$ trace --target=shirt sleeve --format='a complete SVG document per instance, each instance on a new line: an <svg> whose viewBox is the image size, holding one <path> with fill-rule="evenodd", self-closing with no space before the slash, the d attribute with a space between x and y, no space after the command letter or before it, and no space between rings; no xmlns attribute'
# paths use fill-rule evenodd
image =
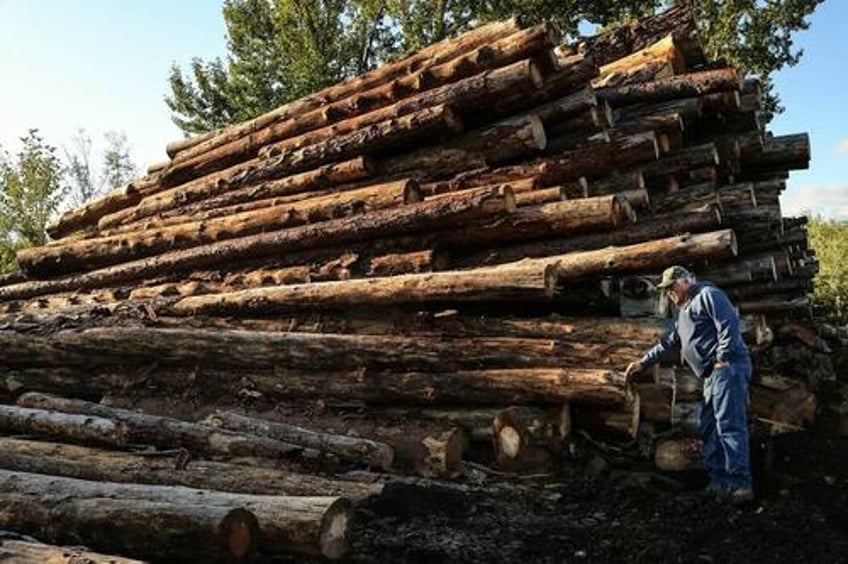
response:
<svg viewBox="0 0 848 564"><path fill-rule="evenodd" d="M676 313L672 325L660 339L640 360L643 368L648 368L658 363L679 345L678 326L678 319Z"/></svg>
<svg viewBox="0 0 848 564"><path fill-rule="evenodd" d="M715 324L717 334L716 357L717 361L728 362L731 353L734 337L739 331L739 319L731 302L723 291L716 289L712 289L708 292L703 292L705 309Z"/></svg>

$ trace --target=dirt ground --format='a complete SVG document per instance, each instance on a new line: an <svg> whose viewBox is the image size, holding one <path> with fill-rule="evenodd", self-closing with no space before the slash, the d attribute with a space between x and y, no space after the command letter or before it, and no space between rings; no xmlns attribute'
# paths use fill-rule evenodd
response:
<svg viewBox="0 0 848 564"><path fill-rule="evenodd" d="M758 498L755 504L741 508L728 507L701 494L704 478L698 473L661 475L650 469L618 468L615 459L590 478L584 471L566 471L537 480L485 476L485 485L468 485L475 477L475 471L466 476L462 487L450 482L442 486L390 485L383 495L359 507L348 561L357 562L712 562L825 563L848 562L848 440L823 437L808 433L779 435L760 444L756 454Z"/></svg>

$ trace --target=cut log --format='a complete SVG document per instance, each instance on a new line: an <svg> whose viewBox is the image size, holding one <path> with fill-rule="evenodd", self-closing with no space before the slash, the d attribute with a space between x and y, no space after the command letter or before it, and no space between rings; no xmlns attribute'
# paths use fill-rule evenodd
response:
<svg viewBox="0 0 848 564"><path fill-rule="evenodd" d="M652 67L664 65L669 65L673 74L684 72L685 68L685 62L676 45L674 36L669 34L655 42L625 56L601 65L599 75L592 83L595 88L602 88L627 83L629 78L634 72L647 66Z"/></svg>
<svg viewBox="0 0 848 564"><path fill-rule="evenodd" d="M7 365L28 367L42 366L76 367L121 366L131 362L143 366L157 361L164 366L190 366L264 368L300 368L322 370L393 369L448 371L460 369L558 366L565 362L582 367L598 367L607 364L618 365L636 352L622 343L614 344L569 342L546 339L499 337L444 339L438 336L357 335L208 330L185 328L179 329L99 327L80 331L61 331L48 336L35 336L0 331L0 340L14 360L6 360ZM213 428L190 426L185 430L185 440L197 440L198 445L205 445ZM86 413L113 418L118 417L102 406L86 405ZM33 406L34 396L24 395L20 405ZM139 429L149 429L154 422L139 420ZM117 418L130 425L132 413ZM179 421L167 421L175 425L175 434L181 430Z"/></svg>
<svg viewBox="0 0 848 564"><path fill-rule="evenodd" d="M523 455L531 448L556 449L569 437L571 430L570 406L566 404L556 409L546 410L530 407L513 407L499 411L493 419L493 441L495 452L495 460L499 467L506 468L517 462L519 466Z"/></svg>
<svg viewBox="0 0 848 564"><path fill-rule="evenodd" d="M136 454L64 444L0 437L0 446L4 453L0 465L2 469L67 477L102 482L173 485L249 494L300 496L342 496L355 500L377 495L383 490L381 485L329 479L317 475L297 473L286 469L190 459L185 462L178 454L158 453Z"/></svg>
<svg viewBox="0 0 848 564"><path fill-rule="evenodd" d="M203 420L207 424L242 433L255 435L298 445L315 450L334 454L345 460L362 463L387 471L392 465L393 451L388 445L366 439L318 432L294 425L269 421L230 412L219 411Z"/></svg>
<svg viewBox="0 0 848 564"><path fill-rule="evenodd" d="M406 175L416 171L425 175L422 179L442 178L471 169L499 163L522 156L531 155L544 149L546 145L545 130L540 120L533 115L519 120L508 120L473 131L453 141L434 147L428 147L379 162L378 167L380 174L388 176Z"/></svg>
<svg viewBox="0 0 848 564"><path fill-rule="evenodd" d="M671 34L681 46L689 64L694 65L703 61L704 56L699 45L697 28L691 6L680 3L658 14L636 20L628 25L618 26L602 34L584 39L579 46L581 51L591 53L601 65L617 60L646 47Z"/></svg>
<svg viewBox="0 0 848 564"><path fill-rule="evenodd" d="M597 93L598 97L611 105L615 108L635 104L651 104L669 101L679 98L698 96L717 92L741 90L741 79L735 68L726 68L696 72L660 80L628 85L615 88L600 89Z"/></svg>
<svg viewBox="0 0 848 564"><path fill-rule="evenodd" d="M44 536L52 542L81 540L100 550L116 550L129 554L155 558L212 561L225 557L245 559L258 549L261 554L299 553L316 554L336 559L345 553L347 532L352 514L350 504L345 498L264 496L197 490L182 487L92 482L67 478L0 470L0 495L4 508L0 518L0 526Z"/></svg>
<svg viewBox="0 0 848 564"><path fill-rule="evenodd" d="M194 144L192 148L183 150L182 158L190 158L210 151L217 147L250 134L274 123L298 116L327 104L350 97L355 94L389 82L393 79L444 63L487 44L509 36L521 29L514 19L481 26L457 37L443 40L392 63L385 65L359 76L326 88L316 93L294 101L246 122L231 126L215 134L212 138Z"/></svg>
<svg viewBox="0 0 848 564"><path fill-rule="evenodd" d="M125 446L131 440L131 431L121 422L101 417L63 413L5 405L0 405L0 428L7 433L30 435L59 436L74 441L92 444L109 445L119 447Z"/></svg>
<svg viewBox="0 0 848 564"><path fill-rule="evenodd" d="M654 177L663 175L676 174L685 171L706 166L713 166L718 165L720 161L718 151L713 143L709 143L703 145L681 149L670 154L662 157L657 162L646 165L643 170L643 174L647 177Z"/></svg>
<svg viewBox="0 0 848 564"><path fill-rule="evenodd" d="M553 187L524 192L516 194L516 204L518 207L537 206L545 204L568 200L565 187L559 187Z"/></svg>
<svg viewBox="0 0 848 564"><path fill-rule="evenodd" d="M400 82L407 83L416 80L414 76L404 77L384 88L374 91L374 99L367 93L362 93L362 97L343 100L276 124L192 158L176 159L168 174L184 177L197 177L223 168L226 164L250 158L256 155L263 146L274 143L267 154L293 151L344 134L391 119L398 119L408 114L441 104L450 104L457 108L490 97L541 86L542 78L534 64L527 60L469 78L390 103L398 96ZM537 26L532 33L534 38L544 37L546 31ZM437 80L441 85L449 81L446 76ZM496 66L486 62L485 68ZM480 64L471 64L484 71ZM518 32L524 38L528 35L524 32ZM455 73L468 76L473 73ZM367 101L368 106L358 103Z"/></svg>
<svg viewBox="0 0 848 564"><path fill-rule="evenodd" d="M215 202L221 205L229 205L258 199L283 196L326 188L367 178L372 174L372 164L362 156L350 160L319 167L314 170L292 175L268 167L266 163L249 163L182 185L147 196L135 207L102 217L97 224L101 230L135 222L147 217L165 212L174 208L216 197Z"/></svg>
<svg viewBox="0 0 848 564"><path fill-rule="evenodd" d="M742 157L742 165L747 174L765 172L777 169L782 170L808 169L810 159L810 147L809 134L804 134L777 136L766 140L762 152Z"/></svg>
<svg viewBox="0 0 848 564"><path fill-rule="evenodd" d="M461 194L455 197L417 204L264 234L260 234L169 253L82 274L52 280L27 282L0 287L0 299L28 297L51 293L97 288L133 280L148 278L165 273L184 272L236 259L248 259L297 250L347 243L352 241L446 227L460 221L494 216L514 209L514 198L511 193L500 190L481 189L472 193Z"/></svg>
<svg viewBox="0 0 848 564"><path fill-rule="evenodd" d="M304 450L300 447L279 441L221 430L208 426L109 407L86 401L69 399L32 392L18 397L18 405L35 410L48 410L108 419L126 429L126 440L141 444L149 444L166 448L185 448L192 452L236 456L255 456L271 458L291 457ZM74 428L56 423L53 434L72 439L77 436ZM46 412L41 416L48 417Z"/></svg>
<svg viewBox="0 0 848 564"><path fill-rule="evenodd" d="M674 472L696 469L702 467L703 451L703 445L699 439L676 439L664 440L657 445L654 456L654 460L656 465L660 470Z"/></svg>
<svg viewBox="0 0 848 564"><path fill-rule="evenodd" d="M416 183L406 180L401 180L304 200L298 203L274 205L252 211L243 211L218 217L207 218L139 231L130 231L112 236L59 243L22 250L18 255L19 264L23 270L34 274L50 272L50 266L45 270L44 265L61 265L62 273L94 269L178 249L182 249L284 228L394 207L421 199Z"/></svg>
<svg viewBox="0 0 848 564"><path fill-rule="evenodd" d="M143 564L143 561L117 556L97 553L77 547L57 546L31 542L6 539L0 541L0 560L8 564Z"/></svg>
<svg viewBox="0 0 848 564"><path fill-rule="evenodd" d="M630 245L680 234L703 232L718 228L721 224L721 216L716 209L706 209L685 214L659 215L649 219L608 232L578 236L552 238L535 242L495 247L485 250L460 254L456 253L452 254L451 263L454 267L476 267L507 263L527 258L538 258L580 251L598 249L611 245Z"/></svg>
<svg viewBox="0 0 848 564"><path fill-rule="evenodd" d="M169 142L166 146L166 153L169 158L173 158L179 153L190 149L212 138L220 133L220 130L213 130L203 133L201 133L188 137Z"/></svg>
<svg viewBox="0 0 848 564"><path fill-rule="evenodd" d="M80 207L76 208L65 213L57 220L46 227L47 234L54 240L62 238L90 226L96 226L98 221L103 217L122 209L134 206L140 202L143 197L131 182L126 187L113 190Z"/></svg>

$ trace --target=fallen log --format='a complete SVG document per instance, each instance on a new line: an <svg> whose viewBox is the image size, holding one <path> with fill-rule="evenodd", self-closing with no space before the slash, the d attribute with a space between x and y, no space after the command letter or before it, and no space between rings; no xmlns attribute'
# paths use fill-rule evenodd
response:
<svg viewBox="0 0 848 564"><path fill-rule="evenodd" d="M317 475L297 473L283 468L237 464L196 459L180 460L179 455L162 452L138 454L57 443L0 437L0 447L5 455L0 460L0 468L12 470L102 482L172 485L210 489L227 492L268 495L303 496L334 495L356 500L379 494L383 490L381 485L329 479Z"/></svg>
<svg viewBox="0 0 848 564"><path fill-rule="evenodd" d="M353 510L345 498L264 496L197 490L175 486L138 485L88 481L0 470L0 495L4 508L0 518L0 526L36 534L52 541L84 541L95 549L112 550L147 557L197 561L198 557L210 561L226 557L245 560L258 550L262 554L297 553L316 554L331 558L339 558L346 550L346 536ZM154 522L167 526L167 534L162 534L162 527L149 527ZM92 531L108 531L108 534L92 534Z"/></svg>
<svg viewBox="0 0 848 564"><path fill-rule="evenodd" d="M289 443L320 451L334 454L345 460L363 463L386 471L392 466L393 450L387 445L365 439L341 435L322 433L294 425L270 421L238 414L233 412L219 411L203 420L205 424L247 434L255 435Z"/></svg>

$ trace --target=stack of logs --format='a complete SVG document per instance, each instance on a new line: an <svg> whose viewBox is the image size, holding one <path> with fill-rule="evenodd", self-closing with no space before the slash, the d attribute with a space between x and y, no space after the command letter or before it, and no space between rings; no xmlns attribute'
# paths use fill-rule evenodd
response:
<svg viewBox="0 0 848 564"><path fill-rule="evenodd" d="M632 386L619 371L659 337L663 323L655 314L657 272L679 262L725 288L746 318L753 344L763 328L762 318L808 311L806 296L817 267L801 218L782 218L779 199L790 170L809 166L807 135L772 136L761 122L759 83L704 57L691 15L683 3L669 10L567 47L544 25L522 28L513 21L490 23L235 126L168 145L169 161L152 167L146 176L66 214L48 228L54 242L18 253L19 272L0 281L1 391L11 405L0 406L0 430L59 442L2 438L0 527L142 557L195 559L280 552L343 554L351 501L380 492L380 484L351 480L368 469L450 477L473 445L488 445L488 463L507 473L548 463L573 430L634 436L641 421L670 422L676 368L664 367ZM168 532L150 532L152 519Z"/></svg>

